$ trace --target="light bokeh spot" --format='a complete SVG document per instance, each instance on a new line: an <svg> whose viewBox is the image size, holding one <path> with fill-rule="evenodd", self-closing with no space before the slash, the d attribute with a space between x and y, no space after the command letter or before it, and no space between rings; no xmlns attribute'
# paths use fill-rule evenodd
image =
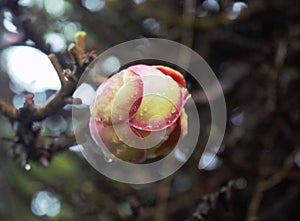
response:
<svg viewBox="0 0 300 221"><path fill-rule="evenodd" d="M33 213L37 216L44 216L53 217L57 216L60 212L61 208L61 204L57 196L56 197L53 193L46 191L41 191L37 193L36 193L32 199L31 204L31 209Z"/></svg>
<svg viewBox="0 0 300 221"><path fill-rule="evenodd" d="M7 49L2 53L1 59L7 72L11 78L12 82L18 86L19 91L21 90L35 93L36 92L41 92L47 90L59 90L61 86L59 79L56 72L47 55L39 50L32 47L26 46L15 46Z"/></svg>

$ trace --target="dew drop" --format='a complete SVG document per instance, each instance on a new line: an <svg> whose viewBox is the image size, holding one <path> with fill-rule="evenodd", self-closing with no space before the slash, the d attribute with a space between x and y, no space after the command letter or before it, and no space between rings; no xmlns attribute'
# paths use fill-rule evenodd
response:
<svg viewBox="0 0 300 221"><path fill-rule="evenodd" d="M140 114L140 116L143 116L144 115L142 111Z"/></svg>
<svg viewBox="0 0 300 221"><path fill-rule="evenodd" d="M177 113L176 112L176 108L172 107L171 112L173 114Z"/></svg>
<svg viewBox="0 0 300 221"><path fill-rule="evenodd" d="M144 108L143 111L146 112L147 112L147 108Z"/></svg>
<svg viewBox="0 0 300 221"><path fill-rule="evenodd" d="M106 162L110 163L114 160L113 159L107 156L105 156L104 159Z"/></svg>

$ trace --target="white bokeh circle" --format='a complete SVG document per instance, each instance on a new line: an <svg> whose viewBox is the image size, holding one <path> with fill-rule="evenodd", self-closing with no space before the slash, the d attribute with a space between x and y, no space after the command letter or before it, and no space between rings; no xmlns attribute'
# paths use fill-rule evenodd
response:
<svg viewBox="0 0 300 221"><path fill-rule="evenodd" d="M107 76L107 74L101 74L101 67L106 60L110 57L114 57L118 59L121 67L134 62L142 60L158 60L174 64L183 69L193 76L205 92L207 98L211 109L211 130L203 153L210 152L220 146L225 132L226 120L226 110L225 101L222 89L215 75L209 66L201 56L191 49L183 45L176 42L164 39L150 38L149 39L143 38L126 42L113 47L100 54L89 66L83 74L78 84L79 87L82 83L92 82L91 80L98 76ZM157 181L163 179L177 171L189 158L197 145L200 129L199 115L195 103L190 97L185 106L186 112L188 116L188 133L186 137L179 139L177 144L171 153L159 160L151 163L137 164L128 162L118 159L110 153L103 143L101 148L95 143L91 137L88 125L90 117L89 109L85 109L74 107L72 112L73 126L77 142L83 146L82 153L90 164L101 173L106 176L117 181L132 184L143 184ZM179 151L184 157L175 157ZM100 85L93 85L97 88Z"/></svg>

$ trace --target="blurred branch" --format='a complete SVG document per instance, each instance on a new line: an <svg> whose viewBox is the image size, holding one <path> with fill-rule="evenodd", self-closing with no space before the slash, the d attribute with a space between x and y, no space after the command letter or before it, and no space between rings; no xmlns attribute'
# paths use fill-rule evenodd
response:
<svg viewBox="0 0 300 221"><path fill-rule="evenodd" d="M199 221L212 220L208 217L214 216L212 217L222 217L222 220L229 220L233 221L236 220L233 210L232 205L232 192L234 185L234 181L232 180L228 182L226 186L222 186L219 191L203 196L196 210L193 214L194 219ZM212 213L216 213L218 215L213 216Z"/></svg>
<svg viewBox="0 0 300 221"><path fill-rule="evenodd" d="M75 60L76 64L72 72L69 69L63 70L60 65L55 55L50 53L49 57L52 63L55 68L60 80L62 87L50 101L44 106L36 109L36 111L33 117L33 121L40 121L54 114L65 105L70 103L70 100L75 101L72 97L73 94L76 89L78 81L85 69L88 65L96 56L95 52L85 53L85 35L79 33L76 37L76 45L72 44L69 48L69 51L73 56ZM76 103L80 103L77 98Z"/></svg>
<svg viewBox="0 0 300 221"><path fill-rule="evenodd" d="M261 19L265 20L267 17L265 15L272 11L278 11L278 15L282 11L286 9L290 9L290 6L298 2L296 0L292 1L282 1L278 0L276 1L255 1L248 6L246 10L245 10L240 14L237 19L230 19L229 12L230 7L232 6L231 1L227 1L227 8L225 8L220 12L216 14L209 16L202 17L196 16L194 22L192 22L188 19L184 19L179 16L174 18L174 12L171 7L166 6L161 10L157 10L155 4L151 5L147 7L137 7L136 13L138 17L153 17L162 22L169 25L175 25L180 27L191 28L196 29L196 28L204 30L212 29L224 26L231 26L238 23L244 23L248 21L260 21ZM187 7L186 2L184 2L184 7Z"/></svg>
<svg viewBox="0 0 300 221"><path fill-rule="evenodd" d="M37 107L34 102L34 94L27 94L23 107L18 110L11 105L0 99L0 113L7 117L16 128L16 137L12 141L12 147L16 157L20 157L24 166L29 159L40 163L44 166L47 166L53 154L65 150L76 143L75 136L73 135L62 134L58 137L40 136L40 127L34 126L34 122L41 121L50 116L55 115L67 104L80 104L81 100L78 98L73 98L72 96L78 85L78 80L88 65L96 56L95 52L85 53L86 48L85 43L86 34L81 32L76 35L76 44L72 44L69 49L70 54L72 55L75 62L75 65L72 71L69 69L63 69L58 60L55 54L50 54L49 58L53 65L61 82L61 89L49 100L47 104L42 107Z"/></svg>
<svg viewBox="0 0 300 221"><path fill-rule="evenodd" d="M16 119L18 114L18 110L17 109L0 98L0 113L6 117L11 120L15 120Z"/></svg>
<svg viewBox="0 0 300 221"><path fill-rule="evenodd" d="M249 205L246 219L247 221L251 221L256 220L258 210L262 201L264 192L277 185L289 175L289 173L293 166L293 156L288 156L282 168L280 169L269 178L264 180L259 181L256 186L255 191Z"/></svg>
<svg viewBox="0 0 300 221"><path fill-rule="evenodd" d="M171 179L169 178L165 179L167 180L162 181L159 187L157 194L157 201L155 211L153 215L153 220L160 221L164 221L168 220L167 215L168 199L170 194L171 184Z"/></svg>
<svg viewBox="0 0 300 221"><path fill-rule="evenodd" d="M62 86L64 86L66 82L65 75L64 77L64 72L55 54L50 54L48 57L56 71L59 78Z"/></svg>

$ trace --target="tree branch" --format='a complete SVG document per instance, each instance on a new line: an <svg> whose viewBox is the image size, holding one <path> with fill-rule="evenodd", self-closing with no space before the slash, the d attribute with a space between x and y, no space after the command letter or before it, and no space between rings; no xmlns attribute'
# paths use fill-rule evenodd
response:
<svg viewBox="0 0 300 221"><path fill-rule="evenodd" d="M64 70L58 60L55 54L50 54L49 58L56 71L61 83L61 88L43 107L37 107L34 102L34 94L27 94L23 107L18 110L0 98L0 113L7 117L16 127L16 137L12 141L12 148L15 157L21 158L23 167L25 166L29 160L39 162L44 166L48 166L50 160L54 153L65 150L76 143L75 135L70 135L62 134L57 137L46 136L40 135L40 128L34 125L34 122L41 121L50 116L55 115L67 104L81 104L81 99L72 97L77 87L78 81L86 68L89 64L96 56L95 52L85 53L86 46L85 43L86 34L81 32L76 35L76 44L72 44L69 48L69 52L73 57L75 64L73 70L67 69Z"/></svg>
<svg viewBox="0 0 300 221"><path fill-rule="evenodd" d="M77 104L82 102L77 99L73 99L72 96L77 86L78 81L83 73L85 69L88 65L96 56L95 52L85 53L86 46L85 41L86 35L82 32L76 35L76 44L71 44L68 50L75 60L76 64L72 72L70 69L63 70L60 65L55 55L51 54L49 57L58 75L62 85L61 89L54 96L45 106L36 109L36 111L33 116L33 121L40 121L54 114L60 109L67 104L70 104L71 101L75 101Z"/></svg>
<svg viewBox="0 0 300 221"><path fill-rule="evenodd" d="M64 72L55 54L51 53L53 54L51 54L48 56L50 60L56 71L61 83L62 87L66 84L66 80L64 74Z"/></svg>
<svg viewBox="0 0 300 221"><path fill-rule="evenodd" d="M11 120L15 120L17 119L18 111L17 109L0 98L0 113Z"/></svg>
<svg viewBox="0 0 300 221"><path fill-rule="evenodd" d="M269 178L265 180L259 181L256 186L255 191L249 205L247 214L246 219L247 221L251 221L256 220L257 213L260 206L261 202L262 201L264 192L277 185L278 184L288 176L291 169L293 165L293 157L289 156L286 160L283 167L280 169L274 174Z"/></svg>

